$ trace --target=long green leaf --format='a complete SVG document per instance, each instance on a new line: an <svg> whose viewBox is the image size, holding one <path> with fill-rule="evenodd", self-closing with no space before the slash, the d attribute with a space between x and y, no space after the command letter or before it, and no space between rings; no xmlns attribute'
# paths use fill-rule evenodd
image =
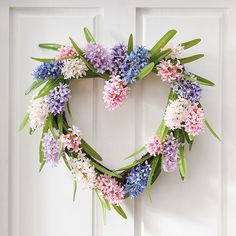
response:
<svg viewBox="0 0 236 236"><path fill-rule="evenodd" d="M73 170L72 169L69 164L67 159L68 157L67 153L64 153L66 154L62 156L64 162L69 171Z"/></svg>
<svg viewBox="0 0 236 236"><path fill-rule="evenodd" d="M58 128L60 132L60 135L64 134L63 133L63 118L62 114L58 114L57 116Z"/></svg>
<svg viewBox="0 0 236 236"><path fill-rule="evenodd" d="M89 155L93 157L97 160L101 161L103 160L101 156L87 143L83 138L81 141L81 146L85 152L89 154Z"/></svg>
<svg viewBox="0 0 236 236"><path fill-rule="evenodd" d="M69 100L67 103L67 110L70 118L72 118L72 116Z"/></svg>
<svg viewBox="0 0 236 236"><path fill-rule="evenodd" d="M143 78L149 74L153 69L155 64L152 62L150 63L142 69L140 73L138 74L136 79L138 80Z"/></svg>
<svg viewBox="0 0 236 236"><path fill-rule="evenodd" d="M20 125L19 130L19 131L23 130L29 121L29 113L26 113L26 114L23 119Z"/></svg>
<svg viewBox="0 0 236 236"><path fill-rule="evenodd" d="M156 64L160 63L159 62L170 54L172 50L171 49L167 49L167 50L162 51L156 55L152 56L150 60L154 62Z"/></svg>
<svg viewBox="0 0 236 236"><path fill-rule="evenodd" d="M46 161L45 160L40 164L39 173L40 173L45 165Z"/></svg>
<svg viewBox="0 0 236 236"><path fill-rule="evenodd" d="M106 222L106 212L107 208L106 204L105 204L103 199L99 194L96 188L95 191L95 192L97 196L102 207L103 219L104 225Z"/></svg>
<svg viewBox="0 0 236 236"><path fill-rule="evenodd" d="M49 114L49 118L48 125L54 139L55 140L59 139L58 138L54 130L53 124L53 120L54 118L52 114Z"/></svg>
<svg viewBox="0 0 236 236"><path fill-rule="evenodd" d="M93 42L95 43L95 40L88 28L85 27L84 30L85 37L88 43Z"/></svg>
<svg viewBox="0 0 236 236"><path fill-rule="evenodd" d="M151 50L151 56L152 56L160 52L161 48L163 48L174 36L177 32L177 31L173 29L169 31L153 46L153 48Z"/></svg>
<svg viewBox="0 0 236 236"><path fill-rule="evenodd" d="M117 213L121 215L124 219L127 219L127 216L121 207L122 206L114 205L115 204L112 205L114 209L115 209Z"/></svg>
<svg viewBox="0 0 236 236"><path fill-rule="evenodd" d="M49 80L46 79L44 80L38 80L33 82L29 88L25 91L25 95L27 95L39 87L43 84Z"/></svg>
<svg viewBox="0 0 236 236"><path fill-rule="evenodd" d="M151 185L154 183L161 173L162 169L162 157L160 158L158 158L158 162L152 178Z"/></svg>
<svg viewBox="0 0 236 236"><path fill-rule="evenodd" d="M77 190L77 182L78 181L74 180L74 186L73 197L73 201L75 201L76 194Z"/></svg>
<svg viewBox="0 0 236 236"><path fill-rule="evenodd" d="M180 58L179 60L181 64L186 64L192 62L201 58L204 57L204 54L198 54L188 57L184 58Z"/></svg>
<svg viewBox="0 0 236 236"><path fill-rule="evenodd" d="M181 45L183 46L185 50L194 46L200 42L202 41L200 40L202 39L198 38L196 39L182 43Z"/></svg>
<svg viewBox="0 0 236 236"><path fill-rule="evenodd" d="M128 159L137 155L140 153L145 150L145 145L143 146L138 150L133 153L127 157L123 159Z"/></svg>
<svg viewBox="0 0 236 236"><path fill-rule="evenodd" d="M41 62L51 62L56 60L53 58L41 58L31 57L31 59Z"/></svg>
<svg viewBox="0 0 236 236"><path fill-rule="evenodd" d="M221 142L222 142L222 141L218 135L216 133L207 120L204 121L204 122L206 126L213 135L214 136Z"/></svg>
<svg viewBox="0 0 236 236"><path fill-rule="evenodd" d="M179 156L178 161L179 171L182 179L183 181L187 173L187 168L185 156L184 150L184 146L182 145L180 145L179 150L180 158Z"/></svg>
<svg viewBox="0 0 236 236"><path fill-rule="evenodd" d="M193 78L189 76L186 75L182 77L185 79L193 82L196 82L202 85L208 86L212 86L216 85L212 82L201 77L195 77Z"/></svg>
<svg viewBox="0 0 236 236"><path fill-rule="evenodd" d="M41 49L42 48L56 51L60 48L64 46L60 44L50 43L43 43L38 45Z"/></svg>
<svg viewBox="0 0 236 236"><path fill-rule="evenodd" d="M128 54L129 56L132 51L133 49L133 36L134 35L130 34L128 42Z"/></svg>
<svg viewBox="0 0 236 236"><path fill-rule="evenodd" d="M74 41L70 36L69 38L73 46L78 53L78 54L83 55L83 52Z"/></svg>

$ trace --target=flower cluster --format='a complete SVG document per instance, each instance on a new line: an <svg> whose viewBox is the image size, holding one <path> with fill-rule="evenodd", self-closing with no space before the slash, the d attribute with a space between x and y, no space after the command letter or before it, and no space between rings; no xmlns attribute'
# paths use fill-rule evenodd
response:
<svg viewBox="0 0 236 236"><path fill-rule="evenodd" d="M171 53L166 57L173 59L178 58L183 51L184 49L184 47L180 44L175 45L171 43L167 44L164 48L163 47L161 51L165 51L166 50L171 49Z"/></svg>
<svg viewBox="0 0 236 236"><path fill-rule="evenodd" d="M127 181L125 185L125 194L126 194L132 197L137 197L140 193L144 191L147 186L149 174L151 169L150 164L149 165L147 161L144 163L139 164L132 168L128 176L127 177Z"/></svg>
<svg viewBox="0 0 236 236"><path fill-rule="evenodd" d="M110 204L114 204L119 205L121 204L124 197L124 191L123 189L115 179L110 176L106 175L100 175L97 180L97 187L102 193L104 197Z"/></svg>
<svg viewBox="0 0 236 236"><path fill-rule="evenodd" d="M163 151L163 146L160 140L157 136L153 136L152 138L151 136L146 144L146 149L148 153L152 156L156 156L162 153Z"/></svg>
<svg viewBox="0 0 236 236"><path fill-rule="evenodd" d="M119 76L111 76L111 79L107 81L106 82L104 87L103 96L104 101L107 105L104 107L106 108L110 111L113 110L121 105L126 98L130 91L130 89L129 87L125 87L125 85L122 79L121 80Z"/></svg>
<svg viewBox="0 0 236 236"><path fill-rule="evenodd" d="M69 56L75 56L77 55L77 51L71 46L63 46L58 49L58 54L55 56L59 59L62 59Z"/></svg>

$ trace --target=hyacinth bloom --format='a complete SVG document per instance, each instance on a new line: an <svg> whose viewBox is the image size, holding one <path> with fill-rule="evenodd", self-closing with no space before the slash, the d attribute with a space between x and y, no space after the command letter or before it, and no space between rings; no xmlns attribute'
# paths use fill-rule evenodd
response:
<svg viewBox="0 0 236 236"><path fill-rule="evenodd" d="M110 204L112 204L121 205L124 197L124 191L123 189L116 180L110 176L106 175L100 175L97 180L97 187L102 193L105 199L107 199Z"/></svg>
<svg viewBox="0 0 236 236"><path fill-rule="evenodd" d="M118 75L122 77L123 77L123 69L128 55L127 52L127 46L123 44L121 44L114 46L111 50L111 71L113 75Z"/></svg>
<svg viewBox="0 0 236 236"><path fill-rule="evenodd" d="M61 73L61 68L62 64L61 62L57 62L51 61L53 62L45 62L41 63L38 67L35 68L33 73L33 77L38 80L39 79L44 80L48 78L50 78L55 79L59 77Z"/></svg>
<svg viewBox="0 0 236 236"><path fill-rule="evenodd" d="M157 71L157 75L160 76L160 77L163 82L167 82L170 83L181 78L182 77L183 65L182 66L178 60L176 64L175 64L169 59L167 60L162 60L156 67Z"/></svg>
<svg viewBox="0 0 236 236"><path fill-rule="evenodd" d="M178 58L183 51L184 49L184 47L180 44L174 45L176 44L171 43L167 44L163 49L162 47L161 51L165 51L166 50L171 49L171 53L167 56L172 59Z"/></svg>
<svg viewBox="0 0 236 236"><path fill-rule="evenodd" d="M166 172L171 172L176 170L178 166L179 149L178 149L180 144L179 144L177 139L174 137L172 133L169 135L167 135L164 141L164 155L163 170Z"/></svg>
<svg viewBox="0 0 236 236"><path fill-rule="evenodd" d="M106 71L111 69L111 56L107 49L102 46L103 45L92 43L88 43L85 48L84 50L84 54L86 58L91 63L98 73L103 73Z"/></svg>
<svg viewBox="0 0 236 236"><path fill-rule="evenodd" d="M149 138L147 143L146 144L146 149L148 153L152 156L155 156L161 154L163 151L163 146L160 140L157 136L154 136Z"/></svg>
<svg viewBox="0 0 236 236"><path fill-rule="evenodd" d="M76 59L68 59L63 61L63 66L61 68L61 72L64 76L64 79L70 79L75 78L73 79L78 79L86 75L86 72L88 69L84 62L80 59L78 58L74 58Z"/></svg>
<svg viewBox="0 0 236 236"><path fill-rule="evenodd" d="M85 187L91 189L95 187L96 183L96 173L94 168L95 167L90 164L90 160L84 156L86 155L80 151L78 154L77 158L70 158L70 160L68 161L72 169L72 173L77 181Z"/></svg>
<svg viewBox="0 0 236 236"><path fill-rule="evenodd" d="M71 151L78 152L80 150L79 146L81 143L81 135L80 131L77 127L73 126L73 127L68 129L69 133L70 131L71 133L64 135L64 133L61 137L61 140L65 149L66 147L69 150L73 150Z"/></svg>
<svg viewBox="0 0 236 236"><path fill-rule="evenodd" d="M189 107L190 106L190 102L187 100L183 98L180 98L176 100L171 102L167 107L164 116L164 120L167 127L172 130L183 127L184 125L185 120L186 120Z"/></svg>
<svg viewBox="0 0 236 236"><path fill-rule="evenodd" d="M49 112L53 114L55 116L64 112L65 110L66 103L68 102L70 95L69 96L70 92L69 85L65 84L59 83L59 85L54 88L49 94L47 97L48 104L49 108Z"/></svg>
<svg viewBox="0 0 236 236"><path fill-rule="evenodd" d="M147 186L149 174L151 169L150 164L149 165L147 161L144 163L139 164L132 168L128 176L127 177L127 181L125 185L125 194L126 194L132 197L137 197L140 193L144 191Z"/></svg>
<svg viewBox="0 0 236 236"><path fill-rule="evenodd" d="M58 165L60 157L59 158L60 142L57 140L55 140L50 130L48 130L48 132L44 134L42 144L44 156L45 161L51 163L51 164L53 167ZM54 130L54 131L57 137L59 137L59 131L55 129Z"/></svg>
<svg viewBox="0 0 236 236"><path fill-rule="evenodd" d="M60 47L58 50L58 53L56 57L59 59L62 59L69 56L76 56L78 54L76 50L71 46L62 46L64 47Z"/></svg>
<svg viewBox="0 0 236 236"><path fill-rule="evenodd" d="M136 80L137 75L141 72L141 71L148 63L148 50L142 46L140 46L138 47L132 51L127 59L122 72L123 79L126 84L134 83Z"/></svg>
<svg viewBox="0 0 236 236"><path fill-rule="evenodd" d="M184 79L179 79L178 81L171 83L171 87L177 94L183 98L184 98L191 101L198 101L201 99L202 93L202 89L198 83L194 82Z"/></svg>
<svg viewBox="0 0 236 236"><path fill-rule="evenodd" d="M121 105L126 98L130 91L130 89L129 87L125 87L123 80L121 80L119 76L115 76L113 75L110 80L106 81L105 84L103 94L103 99L106 104L105 108L106 108L110 111L115 109Z"/></svg>
<svg viewBox="0 0 236 236"><path fill-rule="evenodd" d="M49 111L46 97L42 97L37 99L32 99L30 102L31 103L28 109L29 117L29 122L30 128L34 130L37 128L42 126L45 122ZM34 98L34 96L32 97Z"/></svg>
<svg viewBox="0 0 236 236"><path fill-rule="evenodd" d="M192 103L190 107L189 108L185 124L185 130L188 134L193 136L201 134L203 132L204 116L204 112L202 108L197 106L199 105L196 103Z"/></svg>

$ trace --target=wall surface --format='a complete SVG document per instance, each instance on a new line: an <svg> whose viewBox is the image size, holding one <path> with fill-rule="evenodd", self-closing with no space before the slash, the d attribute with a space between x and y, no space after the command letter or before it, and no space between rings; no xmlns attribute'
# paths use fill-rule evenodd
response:
<svg viewBox="0 0 236 236"><path fill-rule="evenodd" d="M17 1L0 1L0 40L2 47L0 60L1 70L0 103L2 114L0 120L1 137L0 180L0 236L56 236L72 235L95 236L152 236L156 235L163 236L236 236L236 231L236 173L234 169L236 148L234 119L236 115L235 80L234 76L236 44L236 34L234 28L236 21L236 3L232 1L213 0L188 1L116 0L99 0L79 1L68 0L48 1L19 0ZM217 86L204 88L204 93L202 101L207 112L206 116L223 139L222 144L211 136L207 130L196 142L192 151L187 157L188 177L183 183L177 173L163 174L152 188L152 204L145 193L135 200L127 200L124 207L129 219L125 221L113 212L108 212L106 225L103 224L101 209L96 197L88 190L79 189L75 204L72 200L73 179L63 165L52 169L48 165L39 175L38 151L39 132L30 137L27 131L17 132L18 126L28 106L29 97L24 96L24 92L32 80L32 70L37 63L29 59L31 56L50 57L51 53L37 48L37 44L43 42L52 42L69 44L69 35L82 47L86 44L83 34L84 25L91 30L97 41L109 46L119 42L127 42L128 35L133 32L137 45L143 44L149 48L169 29L175 28L179 32L173 41L177 43L201 37L202 43L184 52L185 57L196 53L205 53L205 58L189 65L189 69L215 82ZM105 165L114 169L130 163L122 159L144 144L146 139L154 133L161 119L167 96L168 87L155 77L150 77L138 82L132 88L132 94L120 109L110 113L105 110L102 98L103 81L96 79L73 81L71 86L72 96L73 123L79 125L85 138L103 155Z"/></svg>

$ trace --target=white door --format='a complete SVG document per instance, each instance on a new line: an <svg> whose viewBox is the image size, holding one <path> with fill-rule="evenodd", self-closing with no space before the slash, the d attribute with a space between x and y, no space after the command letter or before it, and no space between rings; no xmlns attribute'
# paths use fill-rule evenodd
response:
<svg viewBox="0 0 236 236"><path fill-rule="evenodd" d="M236 142L235 133L236 102L235 93L236 81L235 74L236 62L235 58L236 48L236 2L232 0L177 1L173 0L162 1L140 0L94 0L86 1L61 0L55 1L35 0L0 1L0 41L1 45L0 62L1 73L0 100L1 109L0 124L1 131L0 180L0 236L59 236L70 235L93 236L173 236L236 236L236 176L235 165ZM144 193L136 199L126 201L124 208L128 216L126 222L114 212L108 212L106 225L103 224L100 206L95 196L89 191L79 189L75 203L72 202L73 178L63 166L56 168L46 167L39 175L38 152L39 132L30 137L26 130L20 133L16 130L27 108L29 97L24 96L24 91L30 85L32 69L37 64L30 60L31 56L49 56L48 52L37 48L37 44L43 42L69 43L68 36L73 37L80 46L85 46L85 41L82 30L85 25L94 33L96 40L108 46L127 40L128 36L131 32L135 35L136 43L151 47L168 29L175 28L179 32L173 41L181 42L201 37L202 43L190 50L186 51L186 55L197 53L205 53L205 58L190 65L191 70L215 82L217 86L213 88L205 88L202 102L206 108L207 117L223 139L223 144L219 142L206 131L197 141L187 160L188 168L188 177L183 183L177 173L162 175L152 188L152 204ZM82 130L85 138L91 142L104 157L104 164L115 169L128 163L122 159L139 147L155 130L161 118L167 94L167 88L154 77L135 83L131 96L120 109L111 113L105 111L102 96L103 81L97 80L75 81L72 85L74 124L78 124Z"/></svg>

